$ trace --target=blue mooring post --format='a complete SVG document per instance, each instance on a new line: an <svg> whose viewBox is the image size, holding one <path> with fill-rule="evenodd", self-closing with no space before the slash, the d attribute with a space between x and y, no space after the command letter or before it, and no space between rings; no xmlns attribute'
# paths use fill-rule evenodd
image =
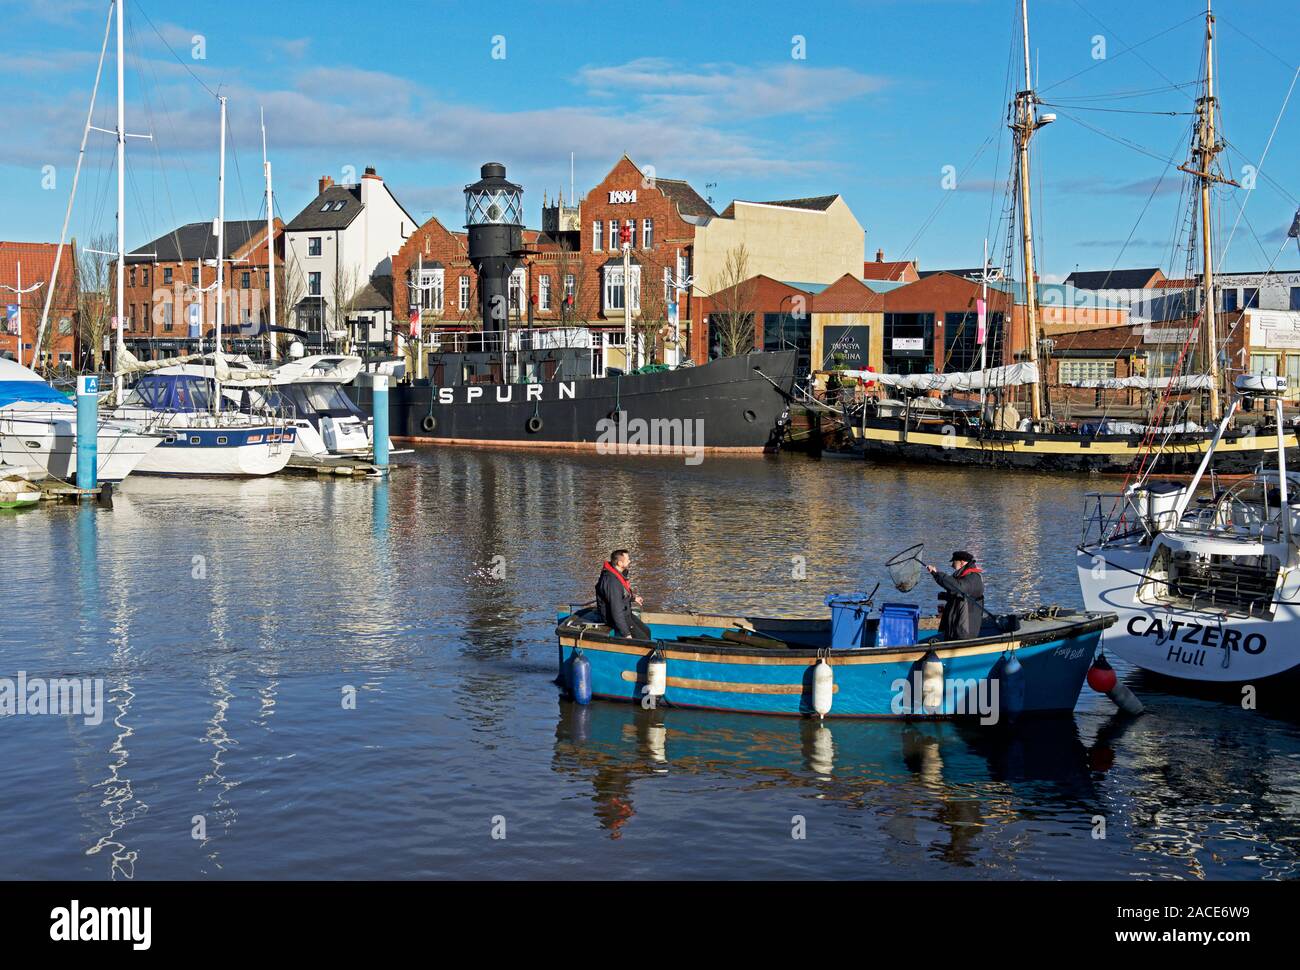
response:
<svg viewBox="0 0 1300 970"><path fill-rule="evenodd" d="M375 374L374 378L373 391L373 445L375 464L381 474L387 474L389 463L389 403L387 375Z"/></svg>
<svg viewBox="0 0 1300 970"><path fill-rule="evenodd" d="M98 484L97 469L97 450L99 385L98 376L90 375L78 377L77 396L76 483L78 488L84 490L96 488Z"/></svg>

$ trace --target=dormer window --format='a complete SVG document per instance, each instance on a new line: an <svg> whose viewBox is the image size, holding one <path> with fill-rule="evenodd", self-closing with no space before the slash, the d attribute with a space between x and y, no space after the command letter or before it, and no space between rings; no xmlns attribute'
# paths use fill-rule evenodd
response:
<svg viewBox="0 0 1300 970"><path fill-rule="evenodd" d="M341 211L345 206L345 201L339 201L334 204L334 211Z"/></svg>
<svg viewBox="0 0 1300 970"><path fill-rule="evenodd" d="M319 211L322 212L326 212L330 210L331 206L331 202L328 201L324 203Z"/></svg>

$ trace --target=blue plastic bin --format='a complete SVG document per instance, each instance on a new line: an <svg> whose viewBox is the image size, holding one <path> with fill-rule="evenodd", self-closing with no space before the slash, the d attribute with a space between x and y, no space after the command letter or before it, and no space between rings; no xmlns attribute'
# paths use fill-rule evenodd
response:
<svg viewBox="0 0 1300 970"><path fill-rule="evenodd" d="M866 621L870 612L867 595L860 592L843 594L828 594L825 599L825 604L831 608L831 647L835 649L855 649L870 645L865 642Z"/></svg>
<svg viewBox="0 0 1300 970"><path fill-rule="evenodd" d="M882 606L876 646L883 647L909 646L917 643L921 607L912 604L898 603L887 603Z"/></svg>

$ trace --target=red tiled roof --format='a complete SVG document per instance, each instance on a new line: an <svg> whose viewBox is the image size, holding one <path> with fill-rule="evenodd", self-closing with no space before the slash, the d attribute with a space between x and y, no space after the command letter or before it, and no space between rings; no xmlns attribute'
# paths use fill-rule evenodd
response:
<svg viewBox="0 0 1300 970"><path fill-rule="evenodd" d="M815 295L813 299L813 312L824 313L848 313L877 311L881 310L883 303L881 295L874 292L859 279L847 273L825 289Z"/></svg>
<svg viewBox="0 0 1300 970"><path fill-rule="evenodd" d="M48 284L53 271L57 244L51 243L0 242L0 285L16 287L18 282L18 264L21 263L23 288L28 287L39 280ZM76 256L73 244L69 243L65 248L60 264L60 286L70 287L74 285ZM11 296L5 291L0 296Z"/></svg>
<svg viewBox="0 0 1300 970"><path fill-rule="evenodd" d="M884 281L902 281L910 268L915 273L916 267L914 261L868 261L864 263L863 278Z"/></svg>

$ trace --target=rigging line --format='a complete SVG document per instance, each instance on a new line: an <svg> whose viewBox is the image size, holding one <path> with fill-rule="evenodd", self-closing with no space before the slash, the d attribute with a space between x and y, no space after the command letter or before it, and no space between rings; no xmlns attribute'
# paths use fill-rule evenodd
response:
<svg viewBox="0 0 1300 970"><path fill-rule="evenodd" d="M1161 156L1157 153L1120 136L1113 134L1075 117L1063 108L1058 108L1059 112L1071 120L1108 139L1161 162L1166 162L1171 160Z"/></svg>
<svg viewBox="0 0 1300 970"><path fill-rule="evenodd" d="M1256 46L1261 50L1268 54L1289 69L1300 69L1261 43L1234 23L1220 14L1215 16L1218 21L1226 24Z"/></svg>
<svg viewBox="0 0 1300 970"><path fill-rule="evenodd" d="M942 189L943 197L927 217L904 249L903 254L904 259L908 256L932 223L958 189ZM977 162L989 145L996 138L996 132L986 138L963 169L958 174L958 184Z"/></svg>
<svg viewBox="0 0 1300 970"><path fill-rule="evenodd" d="M1300 201L1272 177L1261 171L1257 171L1258 176L1262 178L1269 184L1291 204L1300 206ZM1224 137L1223 144L1237 154L1245 164L1254 164L1253 160L1232 142Z"/></svg>
<svg viewBox="0 0 1300 970"><path fill-rule="evenodd" d="M1177 91L1182 88L1197 86L1201 82L1195 80L1151 88L1102 93L1092 95L1058 96L1059 101L1076 102L1114 100L1122 100L1152 96Z"/></svg>
<svg viewBox="0 0 1300 970"><path fill-rule="evenodd" d="M1056 102L1044 101L1037 102L1042 105L1061 108L1069 107L1075 110L1085 110L1112 113L1139 114L1143 115L1162 116L1194 115L1195 111L1161 111L1099 107L1084 105L1062 105Z"/></svg>
<svg viewBox="0 0 1300 970"><path fill-rule="evenodd" d="M1100 60L1080 71L1048 86L1042 90L1047 91L1076 78L1112 60L1130 52L1136 53L1137 49L1167 34L1184 26L1191 21L1200 20L1203 15L1199 12L1134 45L1127 47L1112 58ZM1112 35L1119 36L1078 1L1074 0L1075 4ZM1139 59L1163 78L1167 83L1177 85L1138 54Z"/></svg>
<svg viewBox="0 0 1300 970"><path fill-rule="evenodd" d="M58 245L50 275L50 283L47 287L43 307L33 348L32 366L35 367L48 322L54 293L58 286L59 272L73 210L77 187L86 153L98 90L106 57L114 10L110 3L109 14L97 67L73 178ZM22 350L20 345L16 357L21 364ZM75 280L77 267L73 264L72 269Z"/></svg>
<svg viewBox="0 0 1300 970"><path fill-rule="evenodd" d="M1008 49L1008 55L1004 80L1003 111L1010 100L1012 89L1012 76L1015 46L1014 37L1016 19L1013 6L1013 11L1011 32L1013 39ZM989 210L986 222L985 238L988 239L993 223L993 206L997 197L996 192L990 192ZM998 138L993 172L1000 171L1002 139ZM983 272L987 273L987 267L983 267Z"/></svg>
<svg viewBox="0 0 1300 970"><path fill-rule="evenodd" d="M1153 187L1117 255L1101 286L1096 289L1104 290L1129 245L1141 224L1142 220L1160 189L1174 161L1171 159L1166 161L1165 167ZM1185 136L1180 133L1179 144L1184 141Z"/></svg>
<svg viewBox="0 0 1300 970"><path fill-rule="evenodd" d="M1256 168L1257 173L1261 171L1296 85L1297 80L1300 80L1300 67L1297 67L1293 75L1290 86L1284 99ZM1253 194L1253 188L1247 192L1244 202L1239 204L1239 212L1228 238L1220 254L1219 262L1221 267L1224 263L1239 224L1244 214L1245 208Z"/></svg>
<svg viewBox="0 0 1300 970"><path fill-rule="evenodd" d="M148 15L142 4L137 1L135 8L141 14L162 43L177 62L211 95L215 98L217 94L177 53L171 46Z"/></svg>

